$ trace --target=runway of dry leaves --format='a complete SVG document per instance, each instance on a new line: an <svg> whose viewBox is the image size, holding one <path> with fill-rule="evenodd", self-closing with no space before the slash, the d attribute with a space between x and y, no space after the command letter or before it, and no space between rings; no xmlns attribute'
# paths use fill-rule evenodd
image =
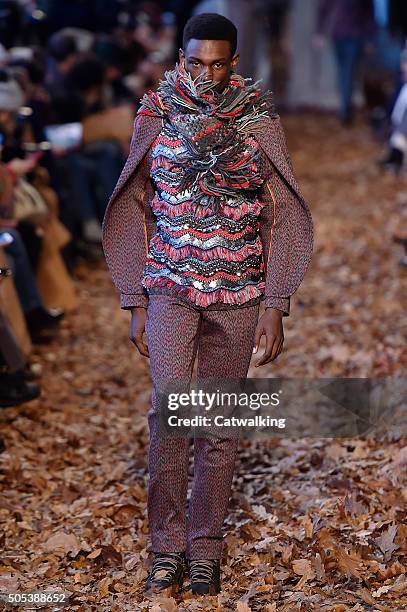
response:
<svg viewBox="0 0 407 612"><path fill-rule="evenodd" d="M273 439L267 443L242 442L228 521L223 576L224 589L217 598L193 599L187 591L181 601L167 600L153 604L143 600L142 589L149 565L148 527L146 517L146 412L150 394L148 362L139 356L128 339L128 313L121 311L103 263L95 266L83 265L76 271L82 306L63 323L58 338L51 346L37 349L33 360L42 367L43 398L32 403L1 411L0 435L5 438L6 450L0 457L0 591L62 589L72 594L68 610L111 612L140 610L297 611L394 611L407 609L407 448L406 439L392 431L385 439ZM315 258L304 283L293 299L291 317L285 320L285 351L261 376L336 377L401 377L407 366L405 312L406 272L396 265L403 252L390 238L407 211L407 180L381 175L374 164L381 151L362 122L346 132L339 129L334 118L305 116L283 118L297 177L312 208L316 226Z"/></svg>

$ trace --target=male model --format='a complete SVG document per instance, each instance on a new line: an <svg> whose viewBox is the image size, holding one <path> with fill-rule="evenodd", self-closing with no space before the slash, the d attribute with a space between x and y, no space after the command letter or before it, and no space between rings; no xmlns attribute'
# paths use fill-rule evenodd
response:
<svg viewBox="0 0 407 612"><path fill-rule="evenodd" d="M141 354L149 357L153 384L152 405L148 415L150 433L148 511L154 561L145 588L146 594L159 593L174 594L182 584L185 558L188 565L193 594L219 593L222 550L222 528L230 495L238 439L200 438L194 439L194 477L188 516L185 511L188 479L189 438L159 436L158 380L191 379L195 357L198 352L197 378L246 378L254 345L256 353L261 336L266 334L266 349L256 366L271 362L282 351L283 339L282 317L290 314L290 298L302 281L313 252L313 225L310 211L295 180L280 121L267 94L234 73L238 61L236 28L228 19L208 12L191 18L185 27L179 61L174 71L167 72L157 91L145 95L136 119L130 154L107 208L103 226L103 246L113 281L120 293L121 307L132 311L130 336ZM265 304L265 314L258 320L260 300ZM142 340L146 331L148 345Z"/></svg>

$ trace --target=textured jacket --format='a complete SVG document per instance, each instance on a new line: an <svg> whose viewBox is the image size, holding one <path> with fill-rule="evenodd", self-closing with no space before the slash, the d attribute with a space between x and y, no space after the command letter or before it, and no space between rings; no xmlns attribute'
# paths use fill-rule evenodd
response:
<svg viewBox="0 0 407 612"><path fill-rule="evenodd" d="M258 198L267 203L262 209L259 219L264 262L265 286L264 306L280 309L286 317L290 312L290 297L297 290L303 279L313 254L313 222L309 207L302 194L295 178L279 116L265 119L265 130L255 136L260 146L269 158L273 172L264 183ZM151 208L151 202L154 195L154 187L149 173L148 150L162 128L162 122L159 118L140 115L136 117L129 155L106 209L102 229L102 242L107 264L116 287L120 294L120 305L124 310L139 306L148 307L148 295L141 283L150 239L157 231L155 217Z"/></svg>

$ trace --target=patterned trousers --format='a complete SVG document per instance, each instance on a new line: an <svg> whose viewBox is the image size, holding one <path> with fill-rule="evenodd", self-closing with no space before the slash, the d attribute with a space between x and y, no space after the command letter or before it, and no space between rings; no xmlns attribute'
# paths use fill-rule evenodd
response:
<svg viewBox="0 0 407 612"><path fill-rule="evenodd" d="M191 381L197 353L197 380L211 377L246 378L252 355L255 331L259 313L259 304L231 310L215 310L199 309L170 295L150 295L147 311L146 332L148 342L153 389L151 406L148 412L150 439L148 458L149 479L148 492L148 514L153 552L186 551L187 559L222 558L223 540L222 529L228 506L238 445L238 438L203 437L194 439L194 474L188 516L186 516L190 438L165 436L159 433L159 404L156 391L157 381L181 379Z"/></svg>

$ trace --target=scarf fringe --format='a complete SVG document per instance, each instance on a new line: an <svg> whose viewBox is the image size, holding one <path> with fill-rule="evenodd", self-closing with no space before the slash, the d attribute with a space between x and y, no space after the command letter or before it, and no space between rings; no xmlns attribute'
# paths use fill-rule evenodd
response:
<svg viewBox="0 0 407 612"><path fill-rule="evenodd" d="M273 97L273 92L269 90L262 92L259 86L261 79L251 84L252 78L245 78L237 74L232 74L229 84L221 95L214 91L215 83L203 81L200 77L193 79L182 63L176 63L175 69L164 72L164 77L160 81L156 92L150 90L142 97L138 114L144 114L153 115L163 119L168 116L168 109L176 107L193 112L200 111L209 116L215 115L226 120L234 116L237 131L247 135L259 132L263 127L263 119L268 116L275 117L277 113ZM179 86L180 81L186 89L187 97L183 96ZM210 96L206 100L205 96Z"/></svg>
<svg viewBox="0 0 407 612"><path fill-rule="evenodd" d="M148 276L143 279L142 283L148 293L152 290L151 293L166 293L172 295L176 295L185 298L200 307L205 307L218 302L234 305L238 305L243 304L249 300L264 295L265 283L261 282L256 285L250 285L235 291L227 289L221 288L208 293L199 290L192 286L184 287L167 278L159 278L155 279Z"/></svg>

